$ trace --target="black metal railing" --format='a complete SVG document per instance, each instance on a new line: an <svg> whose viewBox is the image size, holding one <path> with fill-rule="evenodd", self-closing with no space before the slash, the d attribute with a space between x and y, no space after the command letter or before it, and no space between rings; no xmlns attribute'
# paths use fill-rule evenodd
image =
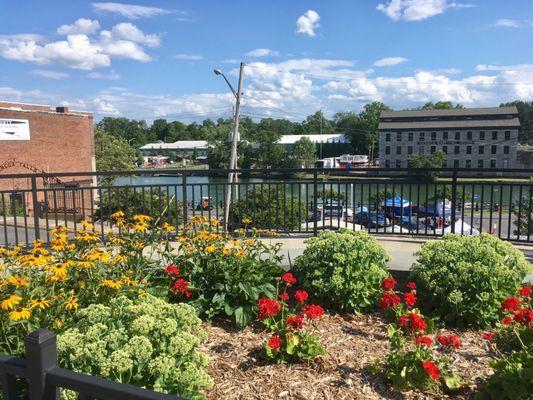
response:
<svg viewBox="0 0 533 400"><path fill-rule="evenodd" d="M33 400L59 400L60 389L67 389L77 393L80 400L185 400L172 395L164 394L126 384L118 383L60 368L57 363L56 335L44 329L38 329L25 338L25 359L0 354L0 370L3 399L8 400L28 399Z"/></svg>
<svg viewBox="0 0 533 400"><path fill-rule="evenodd" d="M510 241L531 242L533 235L533 170L523 169L492 170L480 169L385 169L368 168L355 170L335 169L275 169L231 170L238 173L240 179L233 186L227 229L234 230L242 226L242 219L249 218L254 226L288 234L316 235L321 229L366 229L369 233L436 237L446 233L473 234L488 232ZM75 231L82 219L92 220L103 239L109 229L115 229L109 215L116 211L148 214L179 228L193 216L200 215L224 225L224 212L228 170L200 170L160 169L100 173L0 174L0 244L11 245L18 243L28 244L37 238L48 242L52 228L62 225ZM439 174L439 179L429 179L435 173Z"/></svg>

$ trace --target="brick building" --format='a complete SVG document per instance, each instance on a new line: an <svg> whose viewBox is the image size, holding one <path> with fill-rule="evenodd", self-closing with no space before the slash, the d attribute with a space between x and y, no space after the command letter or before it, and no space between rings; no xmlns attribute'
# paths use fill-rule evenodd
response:
<svg viewBox="0 0 533 400"><path fill-rule="evenodd" d="M0 200L4 207L8 203L19 202L28 214L32 212L31 193L27 192L31 187L31 180L27 178L2 178L2 175L25 173L95 171L93 125L93 118L91 113L70 110L66 107L51 108L47 106L6 102L0 101L0 190L4 191ZM52 196L55 188L69 188L68 196L56 196L53 207L62 211L74 207L79 210L83 202L79 198L76 206L77 187L91 186L94 177L86 177L62 177L44 180L39 178L37 184L40 190L38 194L40 206L45 209L52 209L52 202L47 201L47 196ZM48 194L43 189L51 189Z"/></svg>

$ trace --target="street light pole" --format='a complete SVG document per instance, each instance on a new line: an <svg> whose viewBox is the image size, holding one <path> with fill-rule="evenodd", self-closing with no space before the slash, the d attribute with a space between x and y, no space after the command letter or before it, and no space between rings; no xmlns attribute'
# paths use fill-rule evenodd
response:
<svg viewBox="0 0 533 400"><path fill-rule="evenodd" d="M244 63L240 62L240 66L238 87L237 91L235 91L223 73L218 68L214 71L216 75L221 75L229 86L236 99L231 146L231 154L229 166L230 170L238 168L237 161L237 148L239 137L240 105L242 93L242 87L244 75ZM227 232L228 228L230 205L232 197L232 190L233 186L236 181L236 173L231 171L228 174L228 187L226 193L224 208L224 231Z"/></svg>

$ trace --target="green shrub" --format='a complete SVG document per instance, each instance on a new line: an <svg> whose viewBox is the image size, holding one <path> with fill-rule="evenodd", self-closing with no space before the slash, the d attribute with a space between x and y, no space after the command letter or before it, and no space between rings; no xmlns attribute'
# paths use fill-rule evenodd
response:
<svg viewBox="0 0 533 400"><path fill-rule="evenodd" d="M165 273L169 282L171 300L185 301L194 306L202 317L208 320L232 318L238 329L242 329L257 315L257 301L261 295L269 297L276 295L275 279L282 273L280 249L281 244L271 245L261 241L257 236L250 237L244 236L244 231L240 231L241 235L232 239L216 232L217 227L211 225L203 216L192 217L179 238L177 250L168 256L175 265L168 266Z"/></svg>
<svg viewBox="0 0 533 400"><path fill-rule="evenodd" d="M316 238L311 238L306 241L307 247L302 255L295 260L294 268L296 272L302 275L302 286L308 291L313 293L322 303L339 310L354 310L358 311L369 310L375 306L375 298L379 295L381 282L387 275L387 261L391 258L380 244L365 231L354 232L346 230L342 230L337 233L329 231L323 232Z"/></svg>
<svg viewBox="0 0 533 400"><path fill-rule="evenodd" d="M532 398L533 390L533 350L525 348L506 357L491 363L495 373L488 378L484 385L483 391L477 395L476 399L521 400L528 400Z"/></svg>
<svg viewBox="0 0 533 400"><path fill-rule="evenodd" d="M305 208L305 204L299 201L297 197L293 197L286 194L284 185L280 184L249 188L244 199L239 200L233 203L229 220L231 229L241 228L245 225L241 222L246 219L250 219L253 221L247 226L261 229L294 230L300 228L302 222L306 220L308 216Z"/></svg>
<svg viewBox="0 0 533 400"><path fill-rule="evenodd" d="M463 236L450 234L445 236L442 240L426 242L416 254L418 258L411 271L411 279L415 281L421 306L431 315L439 317L445 322L453 325L481 327L494 324L498 320L501 301L516 291L520 286L521 282L531 268L531 264L526 261L523 253L510 244L488 234L482 234L478 236Z"/></svg>
<svg viewBox="0 0 533 400"><path fill-rule="evenodd" d="M79 310L76 327L67 330L58 336L58 354L61 366L79 372L151 389L162 392L194 399L204 398L202 390L210 386L211 380L204 369L208 361L206 356L196 349L207 337L193 308L185 304L171 304L147 294L134 302L123 296L111 300L108 305L94 304Z"/></svg>

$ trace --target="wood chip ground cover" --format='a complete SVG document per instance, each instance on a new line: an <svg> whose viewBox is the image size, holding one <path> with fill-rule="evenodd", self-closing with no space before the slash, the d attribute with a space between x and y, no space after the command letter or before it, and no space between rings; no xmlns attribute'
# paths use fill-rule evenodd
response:
<svg viewBox="0 0 533 400"><path fill-rule="evenodd" d="M214 385L207 395L208 399L303 399L307 400L374 399L440 399L444 398L471 399L476 388L492 372L489 363L493 358L482 341L480 332L467 331L458 333L463 345L455 354L452 368L471 385L460 393L450 394L437 393L433 394L414 391L399 393L391 390L389 384L385 379L370 372L369 368L379 359L383 359L388 353L389 348L386 332L387 322L378 314L371 315L326 315L318 326L318 331L327 354L310 363L276 365L270 364L263 359L260 347L264 340L268 337L268 333L249 327L240 332L224 326L205 325L208 335L208 340L201 349L209 355L210 361L208 371L214 381Z"/></svg>

